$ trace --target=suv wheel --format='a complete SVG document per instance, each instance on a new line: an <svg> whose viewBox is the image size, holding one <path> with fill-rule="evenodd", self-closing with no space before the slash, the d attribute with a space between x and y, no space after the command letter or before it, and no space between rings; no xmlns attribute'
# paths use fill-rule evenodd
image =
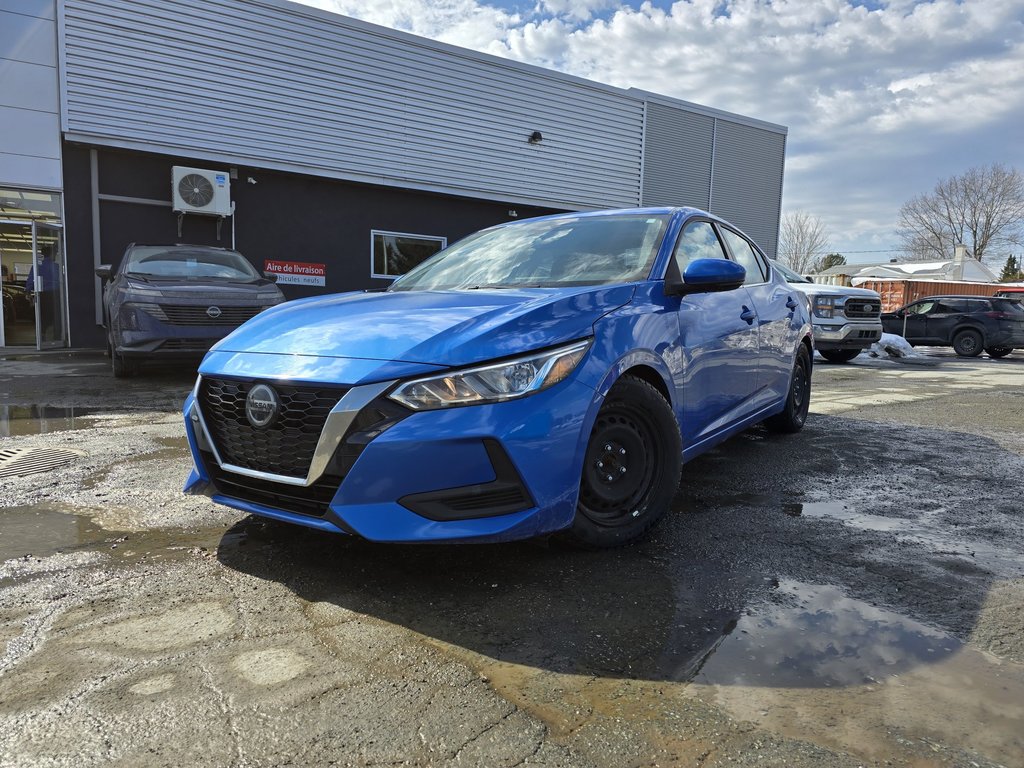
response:
<svg viewBox="0 0 1024 768"><path fill-rule="evenodd" d="M974 330L969 329L961 331L953 338L952 343L953 349L958 356L969 357L975 357L979 355L983 348L983 342L981 334Z"/></svg>
<svg viewBox="0 0 1024 768"><path fill-rule="evenodd" d="M666 513L678 488L682 459L681 439L676 418L670 405L652 385L641 379L626 374L612 386L597 416L585 454L576 514L572 526L561 535L570 543L587 548L611 548L631 543L655 524Z"/></svg>
<svg viewBox="0 0 1024 768"><path fill-rule="evenodd" d="M1013 347L987 347L985 350L989 357L998 359L1008 355L1013 351Z"/></svg>
<svg viewBox="0 0 1024 768"><path fill-rule="evenodd" d="M851 350L818 350L825 360L834 363L845 363L850 361L857 357L861 351L860 349L855 349Z"/></svg>

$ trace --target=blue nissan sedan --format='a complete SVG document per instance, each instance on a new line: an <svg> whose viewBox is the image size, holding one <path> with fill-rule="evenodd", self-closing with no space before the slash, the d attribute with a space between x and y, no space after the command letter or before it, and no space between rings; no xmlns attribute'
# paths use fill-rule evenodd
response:
<svg viewBox="0 0 1024 768"><path fill-rule="evenodd" d="M808 412L813 347L807 305L748 238L723 220L693 208L657 208L556 215L496 226L471 235L424 262L382 292L357 292L296 300L265 311L222 340L207 354L183 410L194 466L184 490L249 513L380 542L499 541L557 533L578 545L609 548L635 540L665 514L678 488L682 463L760 421L776 432L800 430Z"/></svg>

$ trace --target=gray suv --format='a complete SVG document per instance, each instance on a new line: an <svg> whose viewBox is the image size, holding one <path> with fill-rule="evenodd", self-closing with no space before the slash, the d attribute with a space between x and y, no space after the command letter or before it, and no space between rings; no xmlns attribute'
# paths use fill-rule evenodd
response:
<svg viewBox="0 0 1024 768"><path fill-rule="evenodd" d="M190 357L198 360L215 342L264 309L284 302L285 298L273 280L263 276L237 251L207 246L185 245L129 245L118 268L102 264L95 273L105 281L102 306L109 352L114 376L119 378L137 375L142 360Z"/></svg>

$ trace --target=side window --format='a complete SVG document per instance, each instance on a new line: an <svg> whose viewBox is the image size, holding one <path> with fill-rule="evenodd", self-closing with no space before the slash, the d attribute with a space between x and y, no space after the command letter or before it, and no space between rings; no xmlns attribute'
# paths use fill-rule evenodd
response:
<svg viewBox="0 0 1024 768"><path fill-rule="evenodd" d="M929 313L936 304L934 301L923 301L909 306L906 310L906 314L919 315L923 315Z"/></svg>
<svg viewBox="0 0 1024 768"><path fill-rule="evenodd" d="M944 300L935 303L934 309L929 314L946 314L963 312L964 310L963 302L952 300Z"/></svg>
<svg viewBox="0 0 1024 768"><path fill-rule="evenodd" d="M963 303L967 305L966 309L959 311L965 311L971 313L986 312L993 309L992 304L987 300L969 300Z"/></svg>
<svg viewBox="0 0 1024 768"><path fill-rule="evenodd" d="M447 239L443 237L428 236L372 230L371 235L371 273L372 277L397 278L447 246Z"/></svg>
<svg viewBox="0 0 1024 768"><path fill-rule="evenodd" d="M705 221L694 221L687 224L680 235L677 242L674 256L681 277L689 263L696 259L705 258L713 258L726 259L725 254L714 230L710 223Z"/></svg>
<svg viewBox="0 0 1024 768"><path fill-rule="evenodd" d="M722 228L723 236L734 259L746 269L746 275L745 284L760 283L767 281L768 270L757 253L745 238L730 230Z"/></svg>

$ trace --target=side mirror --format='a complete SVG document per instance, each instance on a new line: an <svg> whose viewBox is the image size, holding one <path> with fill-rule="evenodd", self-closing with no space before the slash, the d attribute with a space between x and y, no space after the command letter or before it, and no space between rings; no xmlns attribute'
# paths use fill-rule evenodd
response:
<svg viewBox="0 0 1024 768"><path fill-rule="evenodd" d="M272 283L276 283L278 279L278 274L273 272L263 272L263 278Z"/></svg>
<svg viewBox="0 0 1024 768"><path fill-rule="evenodd" d="M741 287L745 282L746 270L741 264L724 259L707 258L693 260L685 269L682 282L666 281L665 294L670 295L683 295L696 293L729 291Z"/></svg>
<svg viewBox="0 0 1024 768"><path fill-rule="evenodd" d="M105 264L95 268L95 274L103 280L110 281L113 270L113 265Z"/></svg>

